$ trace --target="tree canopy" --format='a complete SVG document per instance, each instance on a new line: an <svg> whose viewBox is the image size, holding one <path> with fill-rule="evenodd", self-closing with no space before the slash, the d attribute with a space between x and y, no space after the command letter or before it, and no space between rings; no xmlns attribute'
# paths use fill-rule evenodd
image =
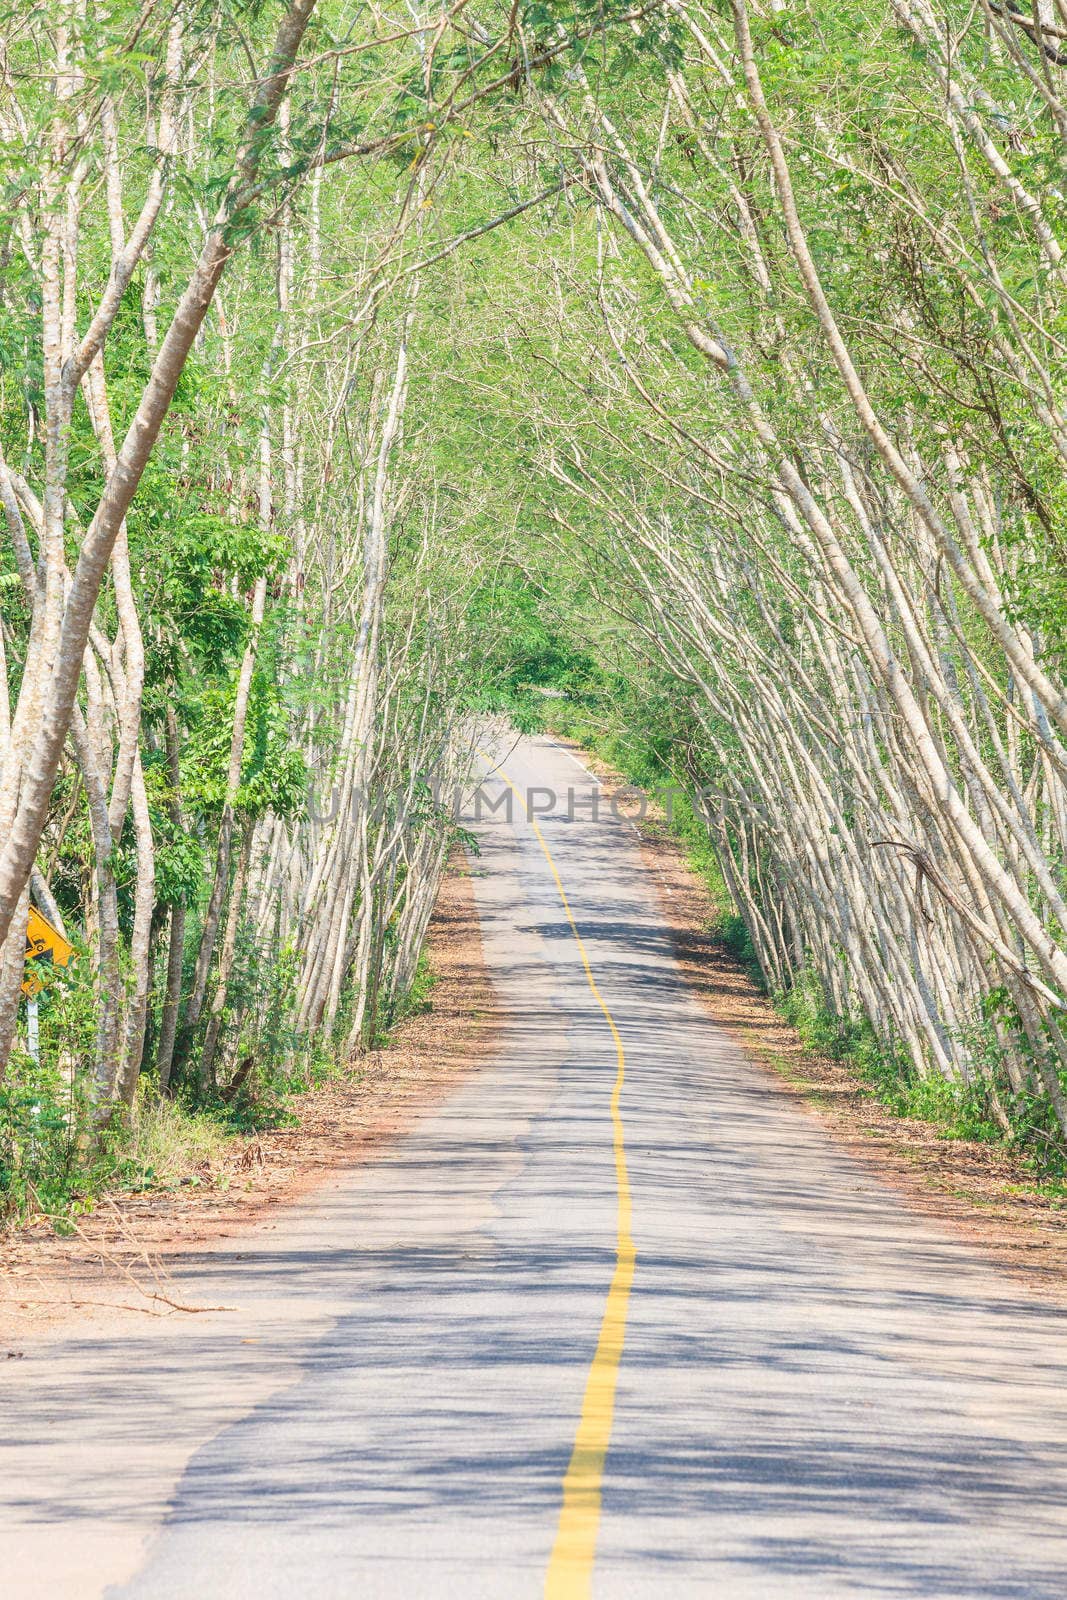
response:
<svg viewBox="0 0 1067 1600"><path fill-rule="evenodd" d="M9 1173L26 1157L19 1119L49 1073L83 1086L86 1118L102 1129L148 1094L182 1093L207 1106L379 1037L405 1003L456 822L426 775L464 783L485 717L536 727L550 714L611 751L631 776L680 781L766 985L869 1040L897 1080L970 1097L998 1132L1058 1151L1067 1137L1067 595L1064 574L1064 152L1067 15L1062 1L873 0L845 11L818 0L458 3L394 13L339 3L84 4L11 8L0 32L0 487L6 530L0 576L0 1069L8 1060ZM83 953L43 997L43 1063L27 1062L18 1006L30 899Z"/></svg>

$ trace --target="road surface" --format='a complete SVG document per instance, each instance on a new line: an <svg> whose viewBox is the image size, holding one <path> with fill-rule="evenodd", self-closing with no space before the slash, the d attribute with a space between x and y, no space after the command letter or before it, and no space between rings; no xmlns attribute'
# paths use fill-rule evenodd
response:
<svg viewBox="0 0 1067 1600"><path fill-rule="evenodd" d="M488 959L509 1015L495 1058L376 1163L352 1171L228 1245L177 1262L174 1280L182 1297L234 1309L159 1323L129 1319L120 1336L90 1326L0 1370L4 1508L0 1514L0 1586L8 1600L290 1600L445 1600L672 1600L676 1597L1035 1596L1067 1596L1067 1342L1063 1319L952 1236L908 1211L716 1028L685 986L630 825L589 815L590 779L567 752L544 739L523 741L503 763L517 791L549 785L559 798L535 831L519 806L482 821L476 890Z"/></svg>

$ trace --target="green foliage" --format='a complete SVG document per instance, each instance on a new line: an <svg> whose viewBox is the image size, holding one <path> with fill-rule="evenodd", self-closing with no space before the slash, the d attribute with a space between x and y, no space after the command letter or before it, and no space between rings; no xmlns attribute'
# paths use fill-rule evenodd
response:
<svg viewBox="0 0 1067 1600"><path fill-rule="evenodd" d="M382 1019L384 1027L375 1042L375 1048L387 1047L394 1030L408 1018L426 1013L433 1009L433 990L437 980L426 952L421 951L412 982L407 992L400 996L390 1015Z"/></svg>
<svg viewBox="0 0 1067 1600"><path fill-rule="evenodd" d="M290 744L288 713L278 686L258 671L252 679L240 782L235 809L252 819L270 808L282 816L292 815L303 804L309 778L301 752ZM206 684L188 707L188 734L183 756L183 801L201 813L216 815L222 807L226 789L237 682L236 678Z"/></svg>
<svg viewBox="0 0 1067 1600"><path fill-rule="evenodd" d="M479 666L470 694L471 709L506 715L520 731L529 732L540 726L546 698L579 694L596 678L596 669L589 652L555 624L542 598L521 578L513 575L475 589L468 603L468 621Z"/></svg>
<svg viewBox="0 0 1067 1600"><path fill-rule="evenodd" d="M41 1215L51 1219L58 1232L67 1231L75 1219L92 1211L98 1198L107 1191L139 1192L213 1180L197 1172L224 1155L231 1132L228 1121L177 1101L161 1100L144 1086L131 1116L117 1120L101 1134L93 1125L87 1074L64 1074L51 1067L36 1068L26 1056L13 1059L0 1092L0 1223Z"/></svg>
<svg viewBox="0 0 1067 1600"><path fill-rule="evenodd" d="M879 1039L866 1019L839 1016L828 1009L814 971L804 971L787 994L776 996L776 1005L810 1049L842 1063L870 1087L870 1093L896 1117L909 1117L933 1126L943 1138L995 1143L1006 1137L992 1109L992 1094L998 1091L1011 1104L1002 1082L998 1085L1003 1054L990 1024L977 1026L968 1042L973 1050L989 1052L991 1073L968 1083L933 1072L919 1072L908 1050ZM1017 1118L1014 1142L1032 1169L1046 1175L1067 1171L1056 1149L1047 1103L1033 1098L1012 1106ZM1046 1137L1040 1138L1032 1114L1037 1114Z"/></svg>
<svg viewBox="0 0 1067 1600"><path fill-rule="evenodd" d="M161 905L193 904L199 895L205 876L205 854L201 842L193 836L172 824L168 816L152 812L156 842L155 870L156 876L156 898Z"/></svg>
<svg viewBox="0 0 1067 1600"><path fill-rule="evenodd" d="M257 960L247 948L230 995L230 1008L244 1010L254 997L263 999L262 1018L254 1037L240 1040L241 1053L253 1052L256 1065L235 1094L198 1095L192 1082L180 1086L173 1098L159 1098L152 1073L143 1073L132 1113L116 1115L103 1131L94 1124L92 1101L92 1049L95 1026L95 1002L85 963L54 977L41 998L41 1066L35 1065L22 1049L14 1053L0 1088L0 1224L43 1214L62 1232L109 1191L142 1192L192 1184L229 1182L220 1165L234 1138L266 1128L294 1124L291 1098L353 1072L332 1040L298 1036L290 1020L292 987L296 968L295 952L287 949L275 962ZM425 1008L433 979L423 965L402 1015Z"/></svg>
<svg viewBox="0 0 1067 1600"><path fill-rule="evenodd" d="M740 915L725 909L714 921L713 926L725 951L742 968L753 983L762 990L766 990L767 982L745 921Z"/></svg>
<svg viewBox="0 0 1067 1600"><path fill-rule="evenodd" d="M288 555L288 541L276 532L262 530L255 521L236 522L222 515L196 509L183 510L183 496L175 494L174 482L163 468L147 471L138 493L136 514L131 518L134 556L151 553L151 586L147 595L153 605L147 630L154 633L153 682L161 682L181 671L178 641L199 662L215 669L238 656L247 641L250 619L249 597L259 577L276 578Z"/></svg>
<svg viewBox="0 0 1067 1600"><path fill-rule="evenodd" d="M84 1185L94 1183L95 1175L80 1154L86 1138L88 1109L84 1083L65 1081L55 1066L36 1067L28 1056L15 1053L0 1089L0 1220L38 1210L54 1215L65 1212L85 1195Z"/></svg>

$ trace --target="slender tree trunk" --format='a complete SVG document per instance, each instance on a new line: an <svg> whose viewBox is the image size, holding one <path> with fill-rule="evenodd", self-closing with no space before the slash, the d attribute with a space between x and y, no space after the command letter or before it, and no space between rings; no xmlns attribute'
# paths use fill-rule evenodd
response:
<svg viewBox="0 0 1067 1600"><path fill-rule="evenodd" d="M228 997L229 983L235 957L237 936L242 914L255 825L247 821L244 826L220 953L215 990L212 999L204 1044L201 1052L199 1073L201 1092L212 1092L217 1088L215 1066L216 1052Z"/></svg>

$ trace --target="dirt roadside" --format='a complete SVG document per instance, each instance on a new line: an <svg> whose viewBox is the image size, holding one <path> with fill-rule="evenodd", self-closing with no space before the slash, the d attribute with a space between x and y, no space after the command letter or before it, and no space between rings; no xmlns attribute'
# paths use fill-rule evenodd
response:
<svg viewBox="0 0 1067 1600"><path fill-rule="evenodd" d="M234 1141L222 1160L199 1169L195 1183L137 1194L116 1194L100 1202L93 1214L79 1219L75 1236L58 1237L45 1222L0 1237L0 1360L13 1338L126 1309L150 1315L168 1315L166 1257L236 1234L272 1208L306 1195L336 1170L372 1160L492 1052L500 1022L499 1007L485 962L468 863L455 858L444 880L426 946L434 979L430 1009L405 1020L387 1047L354 1064L351 1074L289 1102L298 1123Z"/></svg>
<svg viewBox="0 0 1067 1600"><path fill-rule="evenodd" d="M870 1087L840 1062L812 1053L721 944L711 928L713 910L705 886L686 861L684 849L652 813L637 826L644 860L656 880L664 914L673 934L675 955L706 1010L851 1153L873 1168L913 1208L964 1233L983 1253L1046 1297L1067 1299L1067 1202L1054 1194L1046 1195L1021 1162L999 1146L945 1137L929 1123L894 1116L876 1100ZM606 795L626 787L620 776L583 747L553 735L602 781Z"/></svg>

